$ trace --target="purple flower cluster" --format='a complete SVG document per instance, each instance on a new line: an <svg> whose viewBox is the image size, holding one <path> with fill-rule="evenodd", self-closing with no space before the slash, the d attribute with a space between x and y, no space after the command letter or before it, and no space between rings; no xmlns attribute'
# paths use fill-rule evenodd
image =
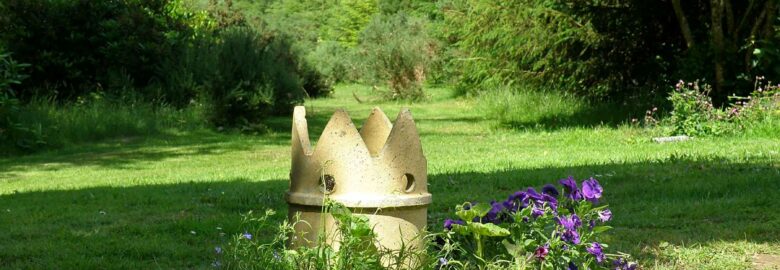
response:
<svg viewBox="0 0 780 270"><path fill-rule="evenodd" d="M583 223L587 223L587 227L593 230L598 222L606 222L612 219L612 211L603 207L595 208L585 208L586 212L575 212L575 209L582 209L583 204L597 204L603 195L603 188L597 180L591 177L579 183L572 176L558 181L562 186L561 192L553 184L546 184L541 189L541 193L532 187L515 192L503 201L492 201L486 214L474 218L468 223L491 223L505 227L505 223L514 224L552 220L557 224L552 229L553 236L564 242L551 247L551 241L527 251L533 252L533 258L539 261L547 260L550 254L558 254L558 248L564 252L582 248L600 264L607 264L607 257L603 250L602 244L598 242L590 242L594 232L582 231ZM616 270L636 270L636 263L630 263L621 258L612 262ZM447 219L444 223L444 228L449 231L456 225L466 225L467 221ZM578 269L577 263L570 261L565 267L570 270ZM476 203L465 204L463 210L469 210ZM521 216L523 220L513 220Z"/></svg>
<svg viewBox="0 0 780 270"><path fill-rule="evenodd" d="M558 190L553 186L549 184L543 187L541 195L533 188L529 188L524 191L518 191L511 195L504 201L500 203L495 203L491 211L504 211L505 215L501 216L505 219L503 220L492 219L488 216L487 220L483 220L483 222L492 222L497 224L501 221L511 221L511 216L518 211L530 206L532 215L535 219L545 214L546 207L549 207L553 212L557 212L558 202L557 198Z"/></svg>
<svg viewBox="0 0 780 270"><path fill-rule="evenodd" d="M588 252L596 257L596 261L599 263L603 262L606 258L604 253L603 253L601 244L597 242L593 242L590 247L585 248Z"/></svg>
<svg viewBox="0 0 780 270"><path fill-rule="evenodd" d="M560 180L560 184L564 187L564 192L566 197L574 201L585 199L596 204L601 197L602 197L603 189L597 180L592 177L582 182L582 190L580 190L575 179L571 176L566 179Z"/></svg>
<svg viewBox="0 0 780 270"><path fill-rule="evenodd" d="M561 239L568 242L575 244L580 244L580 237L577 231L577 228L581 227L582 223L579 217L575 214L572 214L568 216L561 216L557 218L557 223L563 227L563 231L561 234Z"/></svg>

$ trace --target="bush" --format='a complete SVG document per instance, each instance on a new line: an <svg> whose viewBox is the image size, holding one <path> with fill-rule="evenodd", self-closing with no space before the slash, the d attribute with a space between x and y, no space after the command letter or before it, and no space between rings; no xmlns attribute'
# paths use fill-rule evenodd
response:
<svg viewBox="0 0 780 270"><path fill-rule="evenodd" d="M251 29L242 27L233 27L220 34L219 41L197 54L213 55L213 76L203 78L204 91L203 96L211 107L211 121L216 124L233 126L261 120L274 111L290 110L291 106L302 101L304 94L301 81L295 71L296 66L294 56L289 55L289 44L280 38L271 36L263 36Z"/></svg>
<svg viewBox="0 0 780 270"><path fill-rule="evenodd" d="M173 54L176 47L181 46L196 32L187 20L196 15L181 8L182 1L178 0L89 1L48 0L7 0L0 7L0 12L4 15L0 23L0 40L6 42L9 50L21 61L34 64L36 68L31 70L30 77L19 88L18 97L26 101L37 95L54 96L59 100L72 100L91 91L103 90L120 92L128 89L145 87L156 75L155 67L167 56Z"/></svg>
<svg viewBox="0 0 780 270"><path fill-rule="evenodd" d="M212 38L206 38L199 40L181 56L172 58L161 66L161 72L168 73L159 82L157 86L160 92L169 93L183 92L183 94L196 95L210 108L209 120L215 125L236 126L248 126L253 123L257 123L271 114L291 112L293 106L301 103L306 96L326 96L333 90L330 83L319 73L308 65L291 45L287 37L276 33L239 26L233 26L222 30Z"/></svg>
<svg viewBox="0 0 780 270"><path fill-rule="evenodd" d="M23 72L29 65L16 62L9 53L5 53L0 46L0 149L9 149L30 150L39 146L46 144L41 127L25 121L21 117L23 113L20 103L11 87L19 84L28 76Z"/></svg>
<svg viewBox="0 0 780 270"><path fill-rule="evenodd" d="M386 81L390 91L385 95L389 99L424 99L425 95L422 88L428 69L428 65L431 61L434 54L433 40L429 39L425 30L425 20L408 16L402 13L398 13L393 15L377 16L366 28L362 33L359 48L359 57L365 66L370 79L375 82Z"/></svg>

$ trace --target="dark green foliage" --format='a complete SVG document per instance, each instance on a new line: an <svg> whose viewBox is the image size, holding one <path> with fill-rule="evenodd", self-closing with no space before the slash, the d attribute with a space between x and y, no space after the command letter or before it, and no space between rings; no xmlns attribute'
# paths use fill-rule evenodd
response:
<svg viewBox="0 0 780 270"><path fill-rule="evenodd" d="M576 2L557 0L524 0L508 2L452 1L444 6L447 29L446 37L452 40L459 51L459 59L454 59L460 68L459 76L460 88L465 92L479 91L501 85L512 85L533 83L544 86L560 86L573 92L598 97L602 97L631 89L630 86L641 84L656 78L647 74L657 74L662 67L651 52L663 43L654 31L659 22L649 21L642 14L649 4L615 5L592 3L597 1Z"/></svg>
<svg viewBox="0 0 780 270"><path fill-rule="evenodd" d="M737 1L732 0L658 1L623 0L616 1L526 0L503 2L487 1L452 0L440 1L446 24L441 37L457 49L447 66L453 66L462 92L476 92L498 86L532 83L546 88L550 86L595 98L623 99L627 96L645 95L649 92L667 91L665 86L680 79L692 80L704 78L715 86L710 94L716 105L726 104L729 94L747 95L754 77L759 75L780 76L778 65L778 2L773 0Z"/></svg>
<svg viewBox="0 0 780 270"><path fill-rule="evenodd" d="M191 35L193 30L185 23L186 16L174 16L180 1L162 0L80 1L52 0L8 0L2 5L3 22L0 26L0 39L6 42L9 50L15 53L15 57L20 61L34 64L35 68L30 70L30 77L19 89L19 97L25 101L38 94L55 96L59 99L72 99L96 89L121 91L125 87L144 87L155 75L155 66Z"/></svg>
<svg viewBox="0 0 780 270"><path fill-rule="evenodd" d="M183 0L145 0L89 1L41 0L25 1L9 0L0 5L1 12L0 39L20 61L33 63L35 68L30 70L30 78L14 89L15 95L24 103L39 99L50 99L64 104L97 95L113 100L145 101L151 104L172 105L178 109L203 103L211 107L210 121L219 125L247 125L261 120L270 113L283 113L302 101L305 96L325 96L331 92L330 81L323 77L311 64L306 62L297 48L293 47L286 36L260 28L253 30L248 29L249 21L231 1L209 1L202 11L192 11Z"/></svg>
<svg viewBox="0 0 780 270"><path fill-rule="evenodd" d="M0 149L0 153L4 152L4 149L15 149L28 150L46 144L44 137L39 126L35 126L30 123L25 122L21 120L22 110L19 100L16 97L11 87L19 84L28 77L24 72L29 65L16 62L9 54L4 52L0 46Z"/></svg>

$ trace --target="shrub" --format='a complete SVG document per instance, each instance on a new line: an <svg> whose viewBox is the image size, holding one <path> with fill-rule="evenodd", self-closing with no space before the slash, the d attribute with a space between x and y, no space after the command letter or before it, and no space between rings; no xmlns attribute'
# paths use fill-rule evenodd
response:
<svg viewBox="0 0 780 270"><path fill-rule="evenodd" d="M41 130L41 127L28 122L22 121L21 116L23 112L20 103L11 87L19 84L28 77L23 71L30 65L16 62L9 53L5 53L0 47L0 149L12 149L29 150L45 144L44 135Z"/></svg>
<svg viewBox="0 0 780 270"><path fill-rule="evenodd" d="M213 55L213 75L204 79L204 97L213 109L211 119L215 124L232 126L261 120L271 112L287 110L294 104L302 101L304 94L301 81L295 70L296 66L294 56L289 55L289 45L281 37L263 36L251 29L243 27L232 27L220 34L219 41L197 54Z"/></svg>
<svg viewBox="0 0 780 270"><path fill-rule="evenodd" d="M233 26L221 31L212 38L206 38L196 41L195 45L185 50L182 56L172 58L161 66L161 72L168 73L158 83L159 92L174 93L180 90L183 94L196 95L210 108L209 120L215 125L238 126L248 126L253 123L257 123L273 113L286 113L292 110L293 105L301 103L305 96L327 96L332 90L330 83L318 72L309 66L291 45L289 38L280 34L239 26Z"/></svg>
<svg viewBox="0 0 780 270"><path fill-rule="evenodd" d="M361 71L358 71L353 64L355 61L354 50L344 46L337 42L333 41L323 41L317 45L315 49L306 56L306 58L316 70L320 72L332 83L357 80Z"/></svg>
<svg viewBox="0 0 780 270"><path fill-rule="evenodd" d="M358 52L361 62L366 65L365 70L369 71L369 78L375 82L386 81L390 90L385 96L390 99L421 99L425 97L422 87L429 64L434 54L432 40L427 37L424 20L408 16L403 13L398 13L393 15L377 16L362 33Z"/></svg>

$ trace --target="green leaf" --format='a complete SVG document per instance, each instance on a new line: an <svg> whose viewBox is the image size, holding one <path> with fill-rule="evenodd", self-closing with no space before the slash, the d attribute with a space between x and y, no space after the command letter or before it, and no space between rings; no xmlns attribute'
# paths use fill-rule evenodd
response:
<svg viewBox="0 0 780 270"><path fill-rule="evenodd" d="M597 226L593 228L593 232L596 233L601 233L611 229L613 228L610 226Z"/></svg>
<svg viewBox="0 0 780 270"><path fill-rule="evenodd" d="M478 217L482 217L484 216L490 211L491 207L489 204L481 203L483 204L477 204L472 206L471 210L475 212L475 213Z"/></svg>
<svg viewBox="0 0 780 270"><path fill-rule="evenodd" d="M484 224L482 223L468 223L469 226L472 232L484 236L496 237L501 236L507 236L511 234L507 229L503 228L491 223Z"/></svg>
<svg viewBox="0 0 780 270"><path fill-rule="evenodd" d="M513 244L506 240L503 240L502 243L506 249L508 253L514 257L515 257L519 254L524 250L523 248L516 246L518 245Z"/></svg>

